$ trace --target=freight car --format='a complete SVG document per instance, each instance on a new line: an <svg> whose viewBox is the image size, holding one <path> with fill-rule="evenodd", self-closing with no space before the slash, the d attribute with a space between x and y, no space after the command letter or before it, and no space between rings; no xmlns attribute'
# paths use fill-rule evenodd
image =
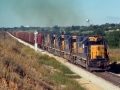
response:
<svg viewBox="0 0 120 90"><path fill-rule="evenodd" d="M106 41L103 37L97 36L90 36L72 35L65 35L61 34L57 35L53 34L45 34L39 33L37 36L37 42L39 47L51 53L61 57L65 58L70 62L84 67L88 70L92 71L93 70L107 70L109 65L109 57L107 51L107 45ZM28 42L32 44L34 44L34 33L22 32L21 31L21 35L19 31L19 36L17 36L15 37L19 37L23 40ZM11 34L15 36L17 32L10 32ZM24 37L21 37L22 36Z"/></svg>

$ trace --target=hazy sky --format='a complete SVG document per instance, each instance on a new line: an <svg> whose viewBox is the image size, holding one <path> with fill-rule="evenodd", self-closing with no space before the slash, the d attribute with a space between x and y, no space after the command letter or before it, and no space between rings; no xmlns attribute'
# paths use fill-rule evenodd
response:
<svg viewBox="0 0 120 90"><path fill-rule="evenodd" d="M87 25L86 19L88 19L91 21L88 23L92 24L96 24L113 23L120 23L120 0L0 0L0 27L18 27L22 25L27 26L25 25L34 26L41 26L39 27L45 26L49 26L56 25L61 26L82 25Z"/></svg>

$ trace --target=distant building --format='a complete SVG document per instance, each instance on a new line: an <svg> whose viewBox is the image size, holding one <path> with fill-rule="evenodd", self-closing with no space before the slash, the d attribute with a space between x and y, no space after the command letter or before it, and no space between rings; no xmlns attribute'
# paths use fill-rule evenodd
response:
<svg viewBox="0 0 120 90"><path fill-rule="evenodd" d="M120 29L116 29L116 31L120 31Z"/></svg>

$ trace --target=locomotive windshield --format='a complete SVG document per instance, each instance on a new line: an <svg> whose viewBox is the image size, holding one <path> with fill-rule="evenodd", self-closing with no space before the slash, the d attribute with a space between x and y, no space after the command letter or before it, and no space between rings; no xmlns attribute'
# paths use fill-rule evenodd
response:
<svg viewBox="0 0 120 90"><path fill-rule="evenodd" d="M88 37L89 44L92 45L104 45L105 44L105 40L103 38L96 36L90 36L92 37Z"/></svg>
<svg viewBox="0 0 120 90"><path fill-rule="evenodd" d="M93 41L88 42L91 44L89 45L104 45L104 42L100 40L100 41L95 42Z"/></svg>

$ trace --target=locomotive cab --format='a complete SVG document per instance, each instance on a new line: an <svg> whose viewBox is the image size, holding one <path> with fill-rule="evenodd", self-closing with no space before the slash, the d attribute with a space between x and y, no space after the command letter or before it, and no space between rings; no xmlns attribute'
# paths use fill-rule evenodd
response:
<svg viewBox="0 0 120 90"><path fill-rule="evenodd" d="M89 66L92 67L103 70L105 69L105 71L108 67L109 62L109 58L107 52L107 47L105 39L101 37L95 36L90 36L89 38L88 36L89 44L89 59L88 57L89 61Z"/></svg>

